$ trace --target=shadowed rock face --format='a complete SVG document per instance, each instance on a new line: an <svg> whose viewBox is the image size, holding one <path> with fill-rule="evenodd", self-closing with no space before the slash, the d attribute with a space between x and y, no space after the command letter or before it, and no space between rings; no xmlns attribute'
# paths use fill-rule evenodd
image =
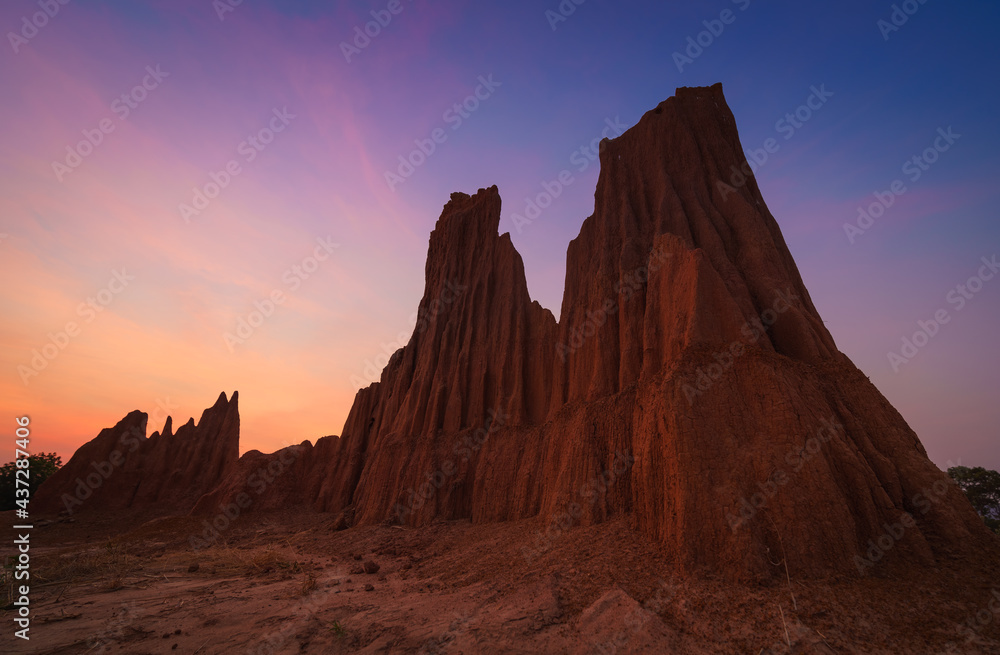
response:
<svg viewBox="0 0 1000 655"><path fill-rule="evenodd" d="M131 412L114 427L103 430L97 437L77 450L68 463L43 483L32 500L33 510L42 512L115 510L154 507L177 511L188 511L196 501L234 471L239 457L239 426L238 395L235 391L230 401L223 392L213 407L205 410L196 425L192 419L172 434L172 419L168 416L162 433L155 432L146 439L147 414L137 411Z"/></svg>
<svg viewBox="0 0 1000 655"><path fill-rule="evenodd" d="M803 286L798 270L752 176L741 187L730 186L732 171L746 165L733 117L718 86L679 90L619 138L603 143L594 211L569 246L564 297L560 322L528 296L522 262L507 234L498 235L501 204L496 186L471 196L453 193L430 237L418 324L408 344L393 355L377 383L359 391L340 438L330 437L267 455L248 452L234 468L227 457L217 486L197 503L196 512L210 513L246 492L254 509L303 504L342 515L341 525L389 521L418 526L438 518L500 521L537 516L561 518L524 555L541 554L562 529L623 514L674 553L680 571L713 571L730 578L757 578L801 574L867 572L866 557L905 566L995 549L981 521L958 489L930 462L915 433L862 373L838 350ZM168 484L150 481L134 492L144 503L166 502ZM156 459L142 460L158 481L173 469ZM262 488L255 476L262 470L282 473ZM171 449L161 450L163 462L182 457ZM116 437L103 433L86 448Z"/></svg>

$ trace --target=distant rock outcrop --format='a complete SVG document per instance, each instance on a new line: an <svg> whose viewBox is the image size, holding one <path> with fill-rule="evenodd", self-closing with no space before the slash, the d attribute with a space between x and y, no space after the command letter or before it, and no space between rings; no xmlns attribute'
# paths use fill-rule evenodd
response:
<svg viewBox="0 0 1000 655"><path fill-rule="evenodd" d="M192 419L172 434L172 418L167 418L162 433L156 432L146 439L147 415L139 411L132 411L114 427L103 430L97 437L77 450L68 463L44 482L31 501L33 511L48 512L106 511L139 508L152 508L167 512L188 512L196 501L234 471L239 455L239 427L238 394L234 392L231 401L222 393L214 406L204 411L197 426Z"/></svg>
<svg viewBox="0 0 1000 655"><path fill-rule="evenodd" d="M713 571L729 578L764 578L781 574L865 573L875 566L929 564L946 557L970 557L996 546L964 496L928 458L915 433L862 373L838 350L803 285L799 272L747 166L732 114L719 86L680 89L620 137L603 143L594 211L569 246L561 320L529 298L522 263L507 234L497 234L502 205L496 187L451 196L430 238L418 324L408 344L393 355L377 383L359 391L342 434L265 455L255 451L215 467L218 485L196 504L198 513L217 512L244 492L258 509L300 504L339 514L338 527L392 521L416 526L439 518L500 521L540 516L552 521L524 556L541 553L568 527L625 515L674 554L679 571ZM129 489L143 503L168 502L165 480L181 456L173 446L141 460L150 482ZM81 449L107 450L124 427L140 421L134 414ZM252 495L255 471L287 471ZM86 471L89 453L52 490Z"/></svg>

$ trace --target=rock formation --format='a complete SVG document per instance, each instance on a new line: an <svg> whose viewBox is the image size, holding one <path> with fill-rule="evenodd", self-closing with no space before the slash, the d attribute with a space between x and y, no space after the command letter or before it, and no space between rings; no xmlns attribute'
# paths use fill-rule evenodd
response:
<svg viewBox="0 0 1000 655"><path fill-rule="evenodd" d="M237 392L229 401L223 392L213 407L204 411L197 425L192 418L172 434L172 419L168 417L162 432L154 432L147 440L146 433L147 415L139 411L132 411L114 427L102 430L98 436L78 449L69 462L41 485L31 503L34 512L63 512L120 510L135 508L160 508L175 512L191 510L197 500L234 472L239 458L239 417Z"/></svg>
<svg viewBox="0 0 1000 655"><path fill-rule="evenodd" d="M617 139L603 142L594 211L570 245L560 322L528 296L522 262L507 234L498 235L501 205L496 187L469 195L454 193L431 234L418 322L409 343L392 356L379 382L359 391L340 438L330 437L267 455L248 452L229 472L195 509L208 514L246 492L259 509L301 504L341 515L341 526L389 521L418 526L438 518L501 521L540 516L552 522L524 552L528 559L544 552L563 529L623 514L674 554L679 570L715 572L729 578L764 578L784 574L866 573L876 566L927 564L996 547L964 496L928 458L915 433L861 372L838 350L805 289L798 270L748 168L734 122L719 86L681 89ZM133 493L144 503L164 498L163 487L150 483L148 494ZM259 488L255 471L289 472ZM171 468L146 458L156 477ZM115 431L87 445L114 441Z"/></svg>

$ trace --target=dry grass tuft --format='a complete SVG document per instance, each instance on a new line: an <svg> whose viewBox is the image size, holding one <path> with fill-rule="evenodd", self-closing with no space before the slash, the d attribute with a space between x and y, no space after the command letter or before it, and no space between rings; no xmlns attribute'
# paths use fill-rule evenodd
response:
<svg viewBox="0 0 1000 655"><path fill-rule="evenodd" d="M317 579L315 573L308 573L303 581L301 589L301 595L306 596L317 588Z"/></svg>
<svg viewBox="0 0 1000 655"><path fill-rule="evenodd" d="M37 565L32 571L32 575L44 583L79 583L98 582L102 588L110 591L122 588L124 579L139 569L139 558L131 553L127 543L113 539L100 546L79 552L63 552L39 557Z"/></svg>
<svg viewBox="0 0 1000 655"><path fill-rule="evenodd" d="M242 549L225 546L211 549L205 552L205 556L217 570L240 572L249 575L262 575L273 571L282 570L292 572L300 572L300 565L296 562L292 562L277 550L270 548L264 548Z"/></svg>
<svg viewBox="0 0 1000 655"><path fill-rule="evenodd" d="M3 561L3 566L0 570L0 587L2 587L0 599L0 609L12 609L15 598L15 579L14 575L15 571L16 557L12 556L7 558Z"/></svg>

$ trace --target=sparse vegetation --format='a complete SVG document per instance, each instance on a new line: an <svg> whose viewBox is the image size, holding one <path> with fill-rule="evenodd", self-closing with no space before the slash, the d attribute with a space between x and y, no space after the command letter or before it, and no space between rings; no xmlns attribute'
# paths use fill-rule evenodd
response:
<svg viewBox="0 0 1000 655"><path fill-rule="evenodd" d="M0 585L2 585L2 598L0 598L0 609L9 609L13 608L15 583L14 573L15 569L16 557L11 556L4 559L2 570L0 570Z"/></svg>
<svg viewBox="0 0 1000 655"><path fill-rule="evenodd" d="M116 540L110 540L103 545L80 552L57 554L50 555L39 558L37 569L32 570L32 577L46 583L56 582L77 583L97 582L103 588L110 591L121 588L125 579L140 568L138 557L130 552L127 543Z"/></svg>
<svg viewBox="0 0 1000 655"><path fill-rule="evenodd" d="M29 497L33 496L39 486L62 466L61 457L54 453L39 453L28 457L29 484L28 482ZM17 508L16 477L18 468L15 462L9 462L0 467L0 511L9 511Z"/></svg>
<svg viewBox="0 0 1000 655"><path fill-rule="evenodd" d="M327 627L336 637L342 637L346 635L346 631L342 625L338 621L334 621L329 623Z"/></svg>
<svg viewBox="0 0 1000 655"><path fill-rule="evenodd" d="M223 547L206 551L206 557L211 560L215 566L223 570L237 570L248 575L262 575L279 570L297 573L301 571L301 565L297 562L290 561L277 550L270 548L261 549L257 548L247 549L228 547Z"/></svg>
<svg viewBox="0 0 1000 655"><path fill-rule="evenodd" d="M979 467L972 468L961 466L948 468L948 473L966 494L975 509L980 515L991 530L1000 535L1000 472Z"/></svg>

